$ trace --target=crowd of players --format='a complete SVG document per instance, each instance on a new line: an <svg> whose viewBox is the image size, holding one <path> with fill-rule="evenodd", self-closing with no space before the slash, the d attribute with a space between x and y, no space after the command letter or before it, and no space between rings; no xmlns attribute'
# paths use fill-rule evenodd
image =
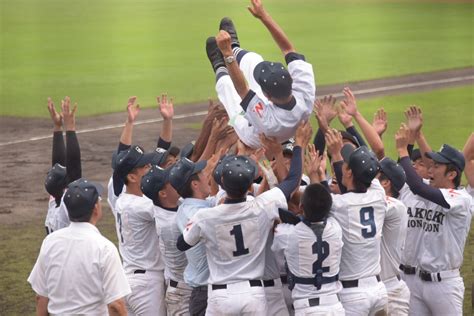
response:
<svg viewBox="0 0 474 316"><path fill-rule="evenodd" d="M398 158L386 157L382 137L388 125L387 114L380 108L370 124L359 111L354 94L346 87L339 105L332 96L316 99L313 69L301 54L297 53L285 34L258 0L252 0L249 11L265 25L284 55L288 70L281 63L264 61L259 54L242 49L233 23L228 17L221 20L218 36L207 39L206 50L216 77L216 90L221 104L211 103L197 139L180 149L172 145L173 100L164 94L157 99L162 122L156 150L147 153L132 141L133 125L140 111L134 96L128 100L127 117L117 149L112 156L112 174L108 183L107 200L115 219L119 249L100 234L95 225L102 218L101 186L82 178L80 150L75 131L75 107L67 97L62 101L60 113L48 99L48 107L54 126L52 164L44 186L51 197L45 224L47 236L28 280L37 295L37 314L189 315L462 315L464 286L460 271L473 208L474 166L474 133L469 137L462 152L446 144L437 152L432 151L422 132L423 118L420 107L411 106L405 111L406 118L395 135ZM313 112L319 127L314 135L308 120ZM330 126L337 117L346 130L339 131ZM460 186L463 170L468 182L466 187Z"/></svg>

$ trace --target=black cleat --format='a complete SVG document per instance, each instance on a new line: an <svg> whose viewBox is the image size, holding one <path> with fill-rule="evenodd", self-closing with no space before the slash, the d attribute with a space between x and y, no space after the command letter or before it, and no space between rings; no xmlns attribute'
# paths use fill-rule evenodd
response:
<svg viewBox="0 0 474 316"><path fill-rule="evenodd" d="M232 48L236 47L240 47L240 43L238 39L237 33L234 25L231 19L227 17L223 17L220 23L219 30L223 30L227 32L231 37L231 44Z"/></svg>
<svg viewBox="0 0 474 316"><path fill-rule="evenodd" d="M206 50L208 58L211 63L214 73L220 67L225 67L225 64L223 56L218 47L216 42L216 38L214 37L209 37L206 41Z"/></svg>

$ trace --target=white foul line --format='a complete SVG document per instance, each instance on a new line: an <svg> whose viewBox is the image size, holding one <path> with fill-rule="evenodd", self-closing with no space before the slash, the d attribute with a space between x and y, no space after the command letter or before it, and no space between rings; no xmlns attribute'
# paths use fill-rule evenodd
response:
<svg viewBox="0 0 474 316"><path fill-rule="evenodd" d="M400 90L398 89L410 88L429 85L443 84L457 82L467 80L473 80L474 76L465 76L461 77L457 77L444 79L434 80L404 84L400 84L368 89L364 89L353 91L353 93L358 95L369 94L383 91ZM113 124L95 128L84 129L76 132L76 134L80 134L100 131L118 128L122 128L125 124L121 123L122 124ZM0 143L0 147L3 146L41 140L52 138L51 133L50 135L40 136L31 138ZM173 120L186 118L206 115L208 111L201 111L184 114L174 115ZM156 119L142 120L134 123L134 126L152 123L161 122L163 118L158 118ZM337 97L343 96L343 93L337 93L332 96Z"/></svg>

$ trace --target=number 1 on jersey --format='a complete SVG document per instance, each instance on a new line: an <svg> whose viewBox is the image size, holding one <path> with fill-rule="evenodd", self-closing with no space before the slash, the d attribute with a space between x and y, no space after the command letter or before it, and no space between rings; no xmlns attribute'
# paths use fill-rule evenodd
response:
<svg viewBox="0 0 474 316"><path fill-rule="evenodd" d="M244 255L249 253L249 249L245 247L244 243L243 238L242 228L240 224L238 225L234 225L232 230L230 231L230 235L234 236L236 244L236 251L233 251L233 256L239 256Z"/></svg>

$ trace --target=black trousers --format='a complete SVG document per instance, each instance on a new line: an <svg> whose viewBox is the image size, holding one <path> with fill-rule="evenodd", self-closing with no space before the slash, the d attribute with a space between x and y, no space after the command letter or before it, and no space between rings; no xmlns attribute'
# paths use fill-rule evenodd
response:
<svg viewBox="0 0 474 316"><path fill-rule="evenodd" d="M197 287L193 287L189 303L189 311L192 316L204 316L206 312L207 304L208 293L208 289L207 285L205 286Z"/></svg>

